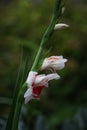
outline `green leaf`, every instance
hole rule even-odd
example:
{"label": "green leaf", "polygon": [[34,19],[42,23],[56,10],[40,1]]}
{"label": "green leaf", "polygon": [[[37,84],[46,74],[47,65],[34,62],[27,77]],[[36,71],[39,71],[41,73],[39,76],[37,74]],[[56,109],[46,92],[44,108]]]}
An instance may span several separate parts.
{"label": "green leaf", "polygon": [[[13,125],[14,116],[15,112],[15,108],[17,105],[16,106],[17,100],[17,99],[20,89],[25,81],[26,80],[29,69],[28,68],[29,54],[30,53],[26,53],[24,64],[24,68],[23,65],[23,49],[22,47],[21,56],[21,57],[19,69],[17,79],[15,89],[13,100],[11,109],[8,119],[6,127],[6,130],[11,130]],[[23,66],[23,72],[21,75],[21,70]],[[21,104],[20,106],[19,104],[20,108],[18,109],[21,109]],[[21,82],[20,80],[21,78]]]}
{"label": "green leaf", "polygon": [[15,107],[17,99],[18,92],[20,88],[20,85],[18,86],[20,74],[22,64],[23,54],[23,48],[21,52],[20,64],[17,78],[16,83],[15,90],[14,94],[11,108],[9,116],[7,122],[6,126],[6,130],[11,130],[12,126],[13,120],[15,109]]}

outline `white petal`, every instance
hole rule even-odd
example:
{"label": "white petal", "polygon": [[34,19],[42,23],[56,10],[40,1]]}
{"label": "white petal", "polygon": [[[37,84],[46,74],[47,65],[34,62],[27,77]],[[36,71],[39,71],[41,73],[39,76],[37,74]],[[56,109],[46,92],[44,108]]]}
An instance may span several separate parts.
{"label": "white petal", "polygon": [[31,96],[28,97],[26,97],[25,100],[25,105],[27,103],[32,99],[34,98]]}
{"label": "white petal", "polygon": [[[48,84],[48,81],[46,77],[47,76],[44,76],[40,78],[39,80],[39,76],[37,79],[36,77],[35,86],[46,86],[47,88]],[[38,82],[37,83],[37,81],[38,81]]]}
{"label": "white petal", "polygon": [[44,58],[46,59],[43,61],[42,67],[41,65],[41,70],[45,69],[45,68],[49,67],[50,63],[50,59],[49,61],[48,58]]}
{"label": "white petal", "polygon": [[27,90],[24,95],[25,101],[25,105],[28,101],[29,103],[29,100],[33,99],[32,93],[32,89],[30,88],[28,89]]}
{"label": "white petal", "polygon": [[35,80],[35,84],[38,84],[42,82],[45,78],[46,77],[45,74],[43,75],[37,75],[36,79]]}
{"label": "white petal", "polygon": [[60,76],[56,73],[52,73],[54,74],[49,74],[45,77],[49,80],[48,81],[55,79],[60,79]]}
{"label": "white petal", "polygon": [[56,61],[55,61],[51,63],[51,66],[56,70],[60,70],[64,68],[65,64],[66,61],[67,63],[67,59],[61,59]]}
{"label": "white petal", "polygon": [[60,70],[64,68],[65,64],[62,62],[58,62],[58,64],[53,64],[53,68],[57,69],[55,70]]}
{"label": "white petal", "polygon": [[30,88],[28,89],[27,90],[24,95],[24,98],[28,97],[32,95],[32,89]]}
{"label": "white petal", "polygon": [[61,29],[62,28],[69,27],[69,25],[62,23],[58,23],[60,24],[56,24],[54,28],[54,30]]}
{"label": "white petal", "polygon": [[35,79],[35,77],[37,74],[37,72],[30,71],[28,75],[28,77],[26,81],[26,83],[29,85],[27,86],[31,86]]}

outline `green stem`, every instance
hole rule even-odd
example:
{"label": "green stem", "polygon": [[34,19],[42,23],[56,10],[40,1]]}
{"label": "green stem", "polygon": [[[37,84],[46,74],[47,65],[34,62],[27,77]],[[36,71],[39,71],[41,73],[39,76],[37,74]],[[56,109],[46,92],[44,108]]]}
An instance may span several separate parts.
{"label": "green stem", "polygon": [[35,70],[36,65],[37,66],[41,53],[44,48],[44,46],[47,41],[50,37],[53,31],[54,27],[56,23],[56,19],[55,18],[53,14],[50,24],[44,34],[41,41],[39,49],[36,56],[32,67],[31,70]]}
{"label": "green stem", "polygon": [[18,125],[20,114],[22,104],[24,99],[22,97],[20,102],[19,103],[19,98],[17,101],[15,111],[13,122],[12,126],[12,130],[18,130]]}
{"label": "green stem", "polygon": [[13,119],[12,130],[18,130],[18,123],[20,115],[21,107],[24,100],[24,94],[27,88],[27,84],[25,83],[22,87],[22,88],[17,98],[16,106],[15,107],[15,111]]}
{"label": "green stem", "polygon": [[51,35],[54,29],[54,27],[58,19],[61,15],[61,6],[62,0],[56,0],[55,5],[53,12],[51,21],[49,25],[42,38],[39,49],[36,56],[32,67],[31,70],[35,70],[36,67],[38,63],[41,53],[44,48],[45,43],[47,42]]}

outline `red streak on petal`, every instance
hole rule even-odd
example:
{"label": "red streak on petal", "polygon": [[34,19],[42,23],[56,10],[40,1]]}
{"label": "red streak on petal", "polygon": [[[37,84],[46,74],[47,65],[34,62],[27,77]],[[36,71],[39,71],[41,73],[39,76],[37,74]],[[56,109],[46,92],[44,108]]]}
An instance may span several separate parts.
{"label": "red streak on petal", "polygon": [[35,98],[38,98],[42,90],[45,86],[36,86],[38,87],[33,87],[33,93]]}
{"label": "red streak on petal", "polygon": [[[34,81],[32,84],[32,87],[36,86],[35,85]],[[38,74],[35,74],[35,78],[36,78]]]}
{"label": "red streak on petal", "polygon": [[34,87],[34,83],[32,83],[32,87]]}
{"label": "red streak on petal", "polygon": [[55,60],[53,61],[58,60],[61,58],[54,58],[50,57],[50,58],[47,59],[50,60]]}

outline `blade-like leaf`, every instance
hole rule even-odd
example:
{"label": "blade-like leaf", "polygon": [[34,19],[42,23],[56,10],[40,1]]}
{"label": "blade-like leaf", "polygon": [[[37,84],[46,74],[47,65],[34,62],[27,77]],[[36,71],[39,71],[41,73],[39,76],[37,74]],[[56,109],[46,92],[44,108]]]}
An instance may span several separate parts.
{"label": "blade-like leaf", "polygon": [[19,89],[20,89],[20,85],[19,87],[18,85],[20,74],[22,64],[23,54],[23,48],[21,52],[20,64],[17,78],[16,83],[15,90],[13,98],[11,110],[8,118],[6,126],[6,130],[11,130],[13,121],[13,117],[14,115],[16,102]]}

